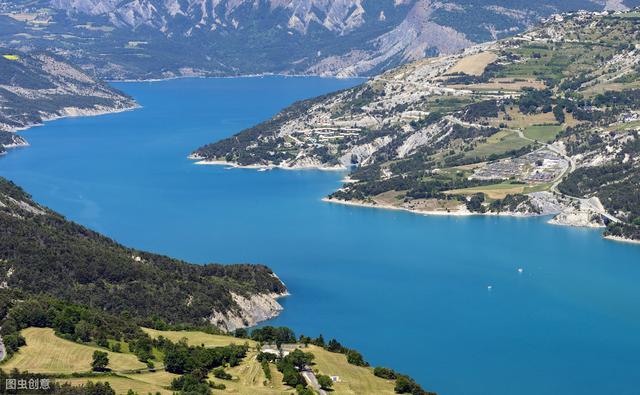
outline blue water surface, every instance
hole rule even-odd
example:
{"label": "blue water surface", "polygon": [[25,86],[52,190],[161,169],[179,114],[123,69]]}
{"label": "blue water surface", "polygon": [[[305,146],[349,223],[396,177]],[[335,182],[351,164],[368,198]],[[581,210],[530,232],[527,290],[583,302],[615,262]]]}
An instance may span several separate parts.
{"label": "blue water surface", "polygon": [[341,172],[273,170],[268,172],[195,165],[186,156],[198,146],[227,136],[267,118],[291,102],[353,85],[360,81],[311,78],[268,77],[228,79],[187,79],[148,83],[117,83],[144,107],[135,111],[96,117],[60,120],[22,133],[32,146],[12,151],[0,160],[0,174],[20,184],[40,202],[124,244],[197,262],[247,262],[268,264],[287,284],[293,296],[283,300],[284,313],[270,323],[290,326],[300,333],[335,337],[348,346],[359,349],[372,364],[389,366],[414,377],[426,388],[444,394],[530,395],[549,394],[640,394],[640,247],[603,240],[599,231],[550,226],[543,219],[430,217],[401,212],[325,204],[320,199],[340,186]]}

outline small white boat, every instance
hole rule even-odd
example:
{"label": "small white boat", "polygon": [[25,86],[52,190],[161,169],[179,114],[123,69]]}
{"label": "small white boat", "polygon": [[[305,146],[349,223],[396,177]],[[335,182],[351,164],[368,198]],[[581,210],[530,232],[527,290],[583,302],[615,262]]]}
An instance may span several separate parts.
{"label": "small white boat", "polygon": [[487,288],[490,292],[492,289],[492,285],[488,285],[490,286],[487,286]]}
{"label": "small white boat", "polygon": [[266,168],[261,168],[257,170],[260,172],[268,171],[270,169]]}
{"label": "small white boat", "polygon": [[525,271],[523,270],[525,269],[521,268],[516,269],[518,270],[518,273],[522,273]]}

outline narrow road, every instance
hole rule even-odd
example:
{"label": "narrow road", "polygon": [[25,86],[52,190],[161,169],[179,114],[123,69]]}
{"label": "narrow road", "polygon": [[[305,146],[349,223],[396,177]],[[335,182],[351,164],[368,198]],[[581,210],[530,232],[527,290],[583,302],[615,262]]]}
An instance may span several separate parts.
{"label": "narrow road", "polygon": [[6,352],[3,341],[1,335],[0,338],[0,362],[5,359],[6,353]]}
{"label": "narrow road", "polygon": [[308,367],[306,367],[301,373],[307,382],[309,386],[310,386],[321,395],[327,395],[326,391],[323,390],[320,386],[319,382],[318,382],[316,377],[312,370]]}

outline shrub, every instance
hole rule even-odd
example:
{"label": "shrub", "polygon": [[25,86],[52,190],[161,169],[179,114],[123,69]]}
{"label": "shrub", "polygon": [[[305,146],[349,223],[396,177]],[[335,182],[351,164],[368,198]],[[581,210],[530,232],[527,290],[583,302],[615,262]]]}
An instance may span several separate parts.
{"label": "shrub", "polygon": [[397,377],[397,373],[393,370],[388,368],[382,367],[376,367],[374,370],[374,374],[375,376],[391,380],[395,380]]}
{"label": "shrub", "polygon": [[232,379],[232,375],[228,374],[230,373],[225,372],[224,368],[220,367],[215,369],[211,372],[213,373],[214,377],[225,380],[230,380]]}
{"label": "shrub", "polygon": [[317,378],[318,382],[322,389],[327,390],[331,389],[333,385],[333,381],[329,376],[325,375],[318,375]]}
{"label": "shrub", "polygon": [[97,371],[103,371],[107,370],[107,366],[109,362],[108,355],[106,352],[99,351],[95,350],[93,354],[93,360],[91,364],[92,368],[92,370]]}

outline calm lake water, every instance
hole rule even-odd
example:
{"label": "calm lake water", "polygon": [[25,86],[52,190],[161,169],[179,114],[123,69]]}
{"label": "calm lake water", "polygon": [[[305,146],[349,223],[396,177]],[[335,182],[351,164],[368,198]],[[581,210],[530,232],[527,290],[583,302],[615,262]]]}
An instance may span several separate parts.
{"label": "calm lake water", "polygon": [[549,226],[543,219],[428,217],[399,212],[327,204],[319,200],[339,186],[344,173],[312,171],[277,171],[229,170],[216,166],[196,166],[186,158],[191,150],[264,120],[291,102],[356,84],[355,80],[271,77],[230,79],[187,79],[162,82],[117,84],[144,105],[141,110],[98,117],[60,120],[22,133],[33,146],[15,151],[0,159],[0,174],[17,182],[41,202],[73,219],[130,246],[198,262],[260,262],[271,266],[290,288],[292,296],[283,301],[285,312],[271,324],[292,326],[298,333],[336,337],[346,345],[360,350],[373,365],[385,365],[414,376],[426,388],[444,394],[538,395],[543,394],[640,394],[640,247],[602,240],[598,231]]}

